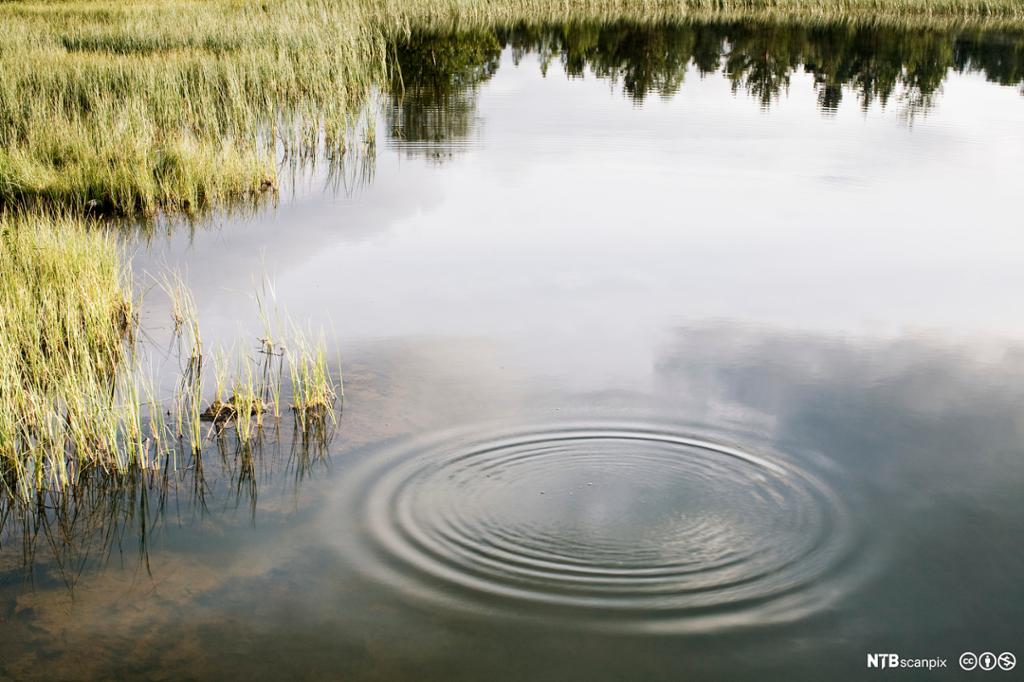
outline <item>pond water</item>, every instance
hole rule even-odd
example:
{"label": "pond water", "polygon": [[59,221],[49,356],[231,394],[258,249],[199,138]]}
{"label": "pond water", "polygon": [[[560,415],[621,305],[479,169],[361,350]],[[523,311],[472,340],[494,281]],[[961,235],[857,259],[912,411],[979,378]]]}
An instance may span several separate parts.
{"label": "pond water", "polygon": [[[1024,136],[1024,37],[1006,32],[737,24],[581,25],[440,35],[418,33],[396,49],[403,92],[378,102],[376,148],[340,167],[307,168],[287,182],[277,204],[243,217],[222,215],[134,242],[136,274],[178,267],[194,289],[205,341],[212,346],[258,338],[254,283],[269,277],[281,310],[322,327],[344,377],[345,409],[327,452],[293,448],[286,428],[246,465],[228,451],[210,453],[204,468],[171,475],[177,485],[94,491],[78,500],[73,522],[25,526],[8,517],[0,550],[0,674],[11,676],[283,679],[860,679],[868,652],[949,660],[935,675],[956,677],[960,652],[1019,650],[1024,604],[1024,315],[1024,244],[1020,197]],[[153,291],[142,319],[155,349],[169,334],[166,306]]]}

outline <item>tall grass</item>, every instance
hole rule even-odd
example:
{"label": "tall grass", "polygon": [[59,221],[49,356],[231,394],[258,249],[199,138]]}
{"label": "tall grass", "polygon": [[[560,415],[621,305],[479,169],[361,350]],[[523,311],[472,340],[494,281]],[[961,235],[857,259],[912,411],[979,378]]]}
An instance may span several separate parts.
{"label": "tall grass", "polygon": [[[295,346],[295,352],[264,353],[266,341],[253,353],[234,353],[217,363],[218,384],[226,384],[203,411],[204,349],[194,302],[180,276],[168,276],[164,281],[180,343],[181,377],[172,396],[160,396],[152,371],[146,372],[137,354],[135,306],[127,260],[116,240],[96,222],[63,214],[0,214],[0,493],[27,501],[44,491],[65,489],[96,470],[118,475],[175,465],[174,454],[182,449],[194,460],[210,437],[223,437],[226,427],[232,428],[239,443],[248,445],[257,440],[280,399],[281,374],[287,368],[293,379],[294,402],[304,417],[296,422],[303,439],[322,422],[334,422],[335,382],[324,360],[323,342],[312,344],[303,335],[281,335],[280,348]],[[214,409],[216,429],[204,430],[201,421]]]}
{"label": "tall grass", "polygon": [[[187,286],[179,273],[165,275],[162,286],[169,298],[181,362],[181,379],[171,402],[177,439],[190,447],[193,457],[199,457],[204,445],[212,439],[221,439],[229,429],[233,430],[238,445],[247,450],[261,439],[268,421],[280,419],[281,413],[282,389],[287,371],[296,431],[304,441],[317,434],[327,434],[336,423],[335,409],[340,391],[340,373],[336,377],[326,360],[326,342],[322,334],[315,339],[293,323],[285,322],[273,303],[274,289],[267,279],[257,286],[254,298],[264,331],[253,348],[221,348],[212,354],[212,368],[206,362],[197,310]],[[205,409],[199,409],[203,398],[204,367],[213,370],[213,394]],[[210,428],[203,432],[202,422],[210,423]]]}
{"label": "tall grass", "polygon": [[384,64],[383,42],[368,31],[361,3],[351,0],[297,0],[257,3],[212,0],[208,2],[56,2],[0,4],[0,199],[6,203],[45,204],[106,212],[151,213],[160,208],[189,211],[227,199],[255,195],[275,186],[275,152],[279,146],[289,153],[322,144],[341,150],[347,129]]}
{"label": "tall grass", "polygon": [[159,282],[171,305],[171,312],[178,357],[181,362],[179,383],[173,401],[173,418],[174,435],[182,442],[188,442],[194,455],[201,446],[202,440],[201,420],[203,388],[204,347],[195,303],[190,290],[179,273],[165,273]]}
{"label": "tall grass", "polygon": [[292,340],[286,351],[290,376],[293,399],[292,408],[298,431],[306,437],[314,434],[322,437],[336,424],[335,403],[341,390],[340,383],[336,382],[330,370],[325,349],[326,345],[322,335],[316,339],[294,326]]}
{"label": "tall grass", "polygon": [[379,0],[374,19],[388,36],[415,29],[440,30],[506,27],[526,23],[535,25],[548,23],[618,21],[645,23],[687,19],[710,20],[781,20],[802,22],[840,19],[923,27],[947,27],[957,23],[987,21],[991,26],[1020,27],[1024,22],[1024,4],[1017,0],[557,0]]}
{"label": "tall grass", "polygon": [[47,485],[62,487],[74,482],[84,461],[107,470],[122,470],[138,462],[140,430],[139,403],[136,387],[124,381],[124,366],[130,363],[135,321],[126,260],[111,237],[87,221],[62,215],[40,218],[9,214],[0,216],[0,470],[5,488],[22,496]]}

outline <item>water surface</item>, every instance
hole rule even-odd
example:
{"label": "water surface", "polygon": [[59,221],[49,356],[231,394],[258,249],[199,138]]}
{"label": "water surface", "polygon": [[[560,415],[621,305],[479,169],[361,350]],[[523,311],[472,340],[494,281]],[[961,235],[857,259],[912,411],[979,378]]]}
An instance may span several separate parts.
{"label": "water surface", "polygon": [[[212,447],[203,467],[170,474],[171,484],[104,490],[78,500],[73,523],[26,527],[9,515],[0,552],[0,671],[14,678],[134,677],[408,679],[861,679],[871,651],[949,660],[951,679],[961,651],[1015,651],[1024,610],[1022,533],[1024,328],[1018,298],[1024,284],[1019,188],[1024,145],[1021,36],[1004,32],[736,24],[534,26],[445,36],[420,32],[395,50],[402,86],[377,103],[377,154],[300,172],[276,203],[247,217],[213,216],[191,230],[175,227],[134,243],[136,274],[178,266],[194,288],[207,344],[246,344],[261,332],[252,284],[269,275],[279,304],[292,318],[322,323],[345,376],[345,410],[328,451],[294,448],[286,424],[252,460]],[[170,333],[166,309],[154,291],[143,314],[155,357]]]}

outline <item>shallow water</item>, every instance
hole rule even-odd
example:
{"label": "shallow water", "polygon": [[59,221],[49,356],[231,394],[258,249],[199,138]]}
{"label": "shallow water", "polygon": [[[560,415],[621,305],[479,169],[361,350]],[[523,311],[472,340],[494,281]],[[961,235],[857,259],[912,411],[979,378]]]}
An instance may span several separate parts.
{"label": "shallow water", "polygon": [[[1024,510],[1019,503],[1024,477],[1024,328],[1017,294],[1024,286],[1019,190],[1024,128],[1019,35],[733,25],[660,27],[601,26],[416,37],[397,51],[406,94],[380,102],[376,157],[304,171],[285,187],[278,204],[246,218],[223,216],[137,242],[136,273],[179,267],[194,288],[207,344],[246,343],[260,334],[252,283],[269,275],[280,307],[296,320],[322,323],[345,376],[345,411],[328,453],[293,448],[287,427],[249,463],[230,451],[208,453],[204,477],[186,470],[163,497],[158,486],[82,500],[75,525],[38,530],[28,574],[22,533],[9,520],[0,552],[0,672],[15,678],[135,677],[413,679],[861,679],[868,652],[949,660],[934,676],[956,677],[961,651],[1016,651],[1024,608]],[[151,292],[143,320],[154,349],[165,348],[170,324],[158,292]]]}

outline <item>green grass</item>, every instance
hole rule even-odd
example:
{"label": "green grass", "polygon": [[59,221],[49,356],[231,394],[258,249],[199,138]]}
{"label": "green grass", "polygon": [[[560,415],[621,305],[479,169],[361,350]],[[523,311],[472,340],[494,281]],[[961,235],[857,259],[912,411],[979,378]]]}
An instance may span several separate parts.
{"label": "green grass", "polygon": [[744,19],[802,21],[849,19],[910,25],[948,26],[952,22],[987,20],[1019,26],[1024,18],[1024,5],[1018,0],[848,0],[554,0],[382,0],[376,18],[385,26],[402,30],[413,28],[439,29],[506,26],[522,23],[543,24],[583,21],[630,21],[644,23],[683,19]]}
{"label": "green grass", "polygon": [[274,187],[276,144],[293,154],[320,144],[341,152],[347,130],[384,65],[381,39],[367,34],[358,4],[347,1],[290,0],[284,3],[211,2],[53,2],[0,4],[0,203],[40,204],[124,214],[152,213],[161,208],[187,212],[227,200],[254,196]]}
{"label": "green grass", "polygon": [[323,434],[336,424],[334,406],[340,392],[340,384],[336,383],[330,370],[325,351],[326,344],[322,336],[315,338],[294,326],[291,339],[285,351],[289,369],[293,399],[292,410],[298,431],[304,435]]}
{"label": "green grass", "polygon": [[108,213],[152,214],[160,209],[193,212],[218,203],[255,197],[275,187],[279,152],[299,157],[319,149],[336,156],[345,152],[349,132],[373,87],[388,88],[387,54],[395,39],[417,29],[446,30],[538,23],[608,20],[659,21],[673,18],[758,16],[812,21],[838,17],[935,25],[968,20],[1024,26],[1024,3],[1019,0],[479,0],[290,0],[251,2],[238,0],[0,2],[0,205],[45,205]]}
{"label": "green grass", "polygon": [[202,428],[204,350],[194,303],[181,278],[170,276],[162,284],[171,301],[169,312],[179,339],[180,380],[171,396],[159,396],[156,379],[143,365],[138,354],[135,311],[137,304],[125,255],[117,240],[96,221],[59,214],[0,214],[0,492],[26,502],[49,490],[66,489],[97,470],[119,475],[174,465],[179,450],[194,458],[211,438],[223,438],[229,426],[240,444],[248,446],[258,438],[279,397],[282,371],[298,378],[293,388],[295,405],[303,411],[296,425],[303,438],[334,419],[335,379],[324,361],[324,343],[311,344],[301,332],[282,334],[278,347],[289,349],[281,356],[259,352],[232,353],[219,360],[218,381],[228,384],[228,397],[215,396],[231,409],[211,430]]}
{"label": "green grass", "polygon": [[122,470],[139,462],[139,402],[137,392],[124,381],[124,368],[130,361],[135,326],[129,274],[118,245],[95,225],[70,216],[0,216],[0,471],[5,489],[25,498],[35,489],[48,486],[63,487],[75,481],[82,461],[110,470]]}

